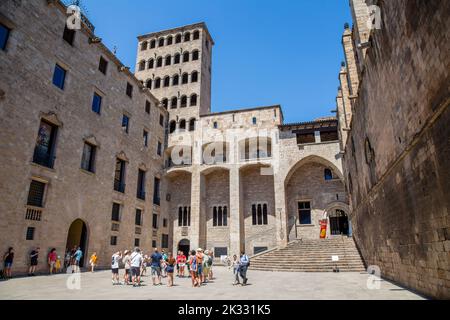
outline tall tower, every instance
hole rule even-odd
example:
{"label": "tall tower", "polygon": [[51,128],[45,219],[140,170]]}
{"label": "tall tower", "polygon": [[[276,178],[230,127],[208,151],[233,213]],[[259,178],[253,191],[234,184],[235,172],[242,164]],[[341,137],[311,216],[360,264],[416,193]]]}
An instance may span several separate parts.
{"label": "tall tower", "polygon": [[211,107],[211,68],[212,50],[214,43],[205,23],[200,23],[143,35],[138,37],[139,43],[137,58],[136,75],[152,93],[157,98],[166,106],[169,112],[171,125],[176,125],[178,129],[190,129],[189,122],[194,123],[201,115],[210,113]]}

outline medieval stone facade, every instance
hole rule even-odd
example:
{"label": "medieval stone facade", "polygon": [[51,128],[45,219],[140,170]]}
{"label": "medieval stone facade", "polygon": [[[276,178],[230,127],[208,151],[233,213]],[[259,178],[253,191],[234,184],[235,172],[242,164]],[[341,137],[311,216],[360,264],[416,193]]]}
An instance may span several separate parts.
{"label": "medieval stone facade", "polygon": [[[355,239],[367,264],[377,266],[383,276],[431,297],[448,299],[450,294],[450,172],[448,165],[450,158],[450,113],[449,102],[450,38],[450,3],[446,1],[373,1],[351,0],[354,23],[353,29],[346,25],[343,37],[343,46],[346,59],[339,76],[341,84],[337,99],[338,115],[345,154],[344,167],[348,190],[351,195],[351,218]],[[378,5],[380,19],[370,15],[366,5]]]}

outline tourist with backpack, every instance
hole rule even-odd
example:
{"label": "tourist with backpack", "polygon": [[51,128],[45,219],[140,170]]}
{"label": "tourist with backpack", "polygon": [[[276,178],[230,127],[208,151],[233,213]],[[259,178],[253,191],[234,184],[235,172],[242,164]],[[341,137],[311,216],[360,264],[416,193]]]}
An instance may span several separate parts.
{"label": "tourist with backpack", "polygon": [[245,286],[247,285],[248,278],[247,277],[247,272],[248,268],[250,265],[250,260],[248,256],[249,255],[246,255],[244,251],[243,253],[242,251],[240,259],[240,263],[239,272],[241,277],[243,281],[242,285]]}
{"label": "tourist with backpack", "polygon": [[210,256],[209,257],[209,252],[210,251],[206,250],[203,257],[203,279],[205,283],[208,282],[210,271],[212,264],[212,260]]}

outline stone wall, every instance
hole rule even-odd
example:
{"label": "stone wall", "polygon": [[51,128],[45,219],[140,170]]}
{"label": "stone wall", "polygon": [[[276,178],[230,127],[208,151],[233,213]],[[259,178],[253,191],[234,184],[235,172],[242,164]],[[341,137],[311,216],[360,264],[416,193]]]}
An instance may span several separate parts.
{"label": "stone wall", "polygon": [[382,13],[381,30],[372,30],[371,47],[367,51],[357,99],[354,100],[354,111],[351,130],[346,148],[345,167],[348,186],[351,193],[353,232],[367,264],[380,266],[382,276],[432,297],[449,299],[450,295],[450,172],[447,167],[450,157],[450,138],[449,84],[450,56],[449,21],[450,3],[446,1],[403,1],[379,1]]}
{"label": "stone wall", "polygon": [[[150,94],[140,90],[138,80],[126,70],[119,72],[120,62],[102,43],[89,43],[88,39],[95,36],[87,28],[77,31],[73,47],[62,39],[66,18],[64,7],[56,1],[52,4],[42,1],[0,1],[1,21],[12,28],[5,52],[0,49],[0,90],[6,94],[0,99],[0,152],[4,155],[0,169],[2,180],[0,187],[0,240],[2,253],[10,246],[14,246],[16,253],[13,273],[24,273],[29,262],[28,254],[36,245],[41,247],[39,270],[46,270],[46,254],[54,246],[60,256],[64,255],[70,225],[77,219],[81,219],[87,224],[88,242],[85,258],[95,251],[99,254],[99,265],[108,268],[112,252],[119,250],[131,249],[138,237],[142,247],[150,248],[153,238],[160,243],[161,235],[169,233],[169,229],[159,228],[153,235],[152,222],[152,213],[160,214],[160,221],[165,217],[158,207],[153,205],[153,178],[162,174],[162,158],[156,155],[157,141],[164,142],[164,128],[159,124],[160,114],[167,118],[165,110],[159,108],[157,99]],[[32,163],[34,150],[40,122],[43,117],[58,125],[55,167],[51,169]],[[25,220],[29,187],[32,178],[46,183],[44,203],[41,221]],[[115,160],[118,155],[128,159],[126,170],[126,189],[124,194],[113,191]],[[95,174],[80,169],[84,140],[97,145]],[[51,84],[56,62],[67,68],[67,73],[64,91]],[[136,199],[138,168],[146,169],[146,201]],[[120,228],[118,232],[111,231],[111,215],[113,202],[122,203]],[[100,115],[91,111],[94,91],[104,96]],[[135,233],[135,211],[138,207],[144,214],[141,235]],[[131,116],[129,134],[124,133],[121,127],[123,113]],[[106,76],[98,70],[101,55],[109,62]],[[25,236],[28,227],[36,227],[34,240],[26,241]],[[143,129],[148,130],[150,136],[148,147],[143,146]],[[127,81],[134,86],[132,100],[126,94]],[[110,246],[111,235],[119,236],[117,246]],[[150,115],[145,112],[146,100],[151,103]]]}

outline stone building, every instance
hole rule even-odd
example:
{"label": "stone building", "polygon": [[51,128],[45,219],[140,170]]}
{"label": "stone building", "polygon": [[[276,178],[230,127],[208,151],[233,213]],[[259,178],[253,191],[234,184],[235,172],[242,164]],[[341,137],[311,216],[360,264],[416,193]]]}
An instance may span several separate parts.
{"label": "stone building", "polygon": [[93,26],[85,19],[81,29],[73,32],[66,28],[66,7],[58,1],[0,1],[0,25],[2,38],[0,54],[0,110],[1,114],[0,149],[3,158],[0,169],[3,178],[0,188],[0,237],[2,254],[11,245],[15,250],[14,272],[25,272],[29,262],[28,255],[31,249],[37,246],[41,247],[40,270],[46,269],[46,255],[51,248],[56,248],[59,255],[64,256],[65,248],[80,245],[85,252],[84,265],[89,259],[88,255],[97,252],[101,266],[108,266],[112,252],[139,245],[148,248],[156,245],[168,248],[169,218],[159,204],[158,183],[163,177],[163,147],[165,143],[164,127],[168,117],[167,111],[159,106],[159,102],[111,52],[95,36]]}
{"label": "stone building", "polygon": [[214,42],[204,22],[187,26],[139,36],[138,52],[136,62],[136,75],[167,108],[169,113],[168,141],[165,161],[166,167],[164,190],[172,225],[172,250],[206,247],[214,250],[216,257],[227,254],[237,254],[241,250],[254,254],[281,246],[297,238],[318,239],[320,232],[319,220],[330,218],[328,234],[350,234],[351,230],[347,216],[348,202],[343,181],[337,120],[333,118],[304,123],[284,125],[281,106],[260,107],[216,113],[211,113],[210,101],[212,49]]}
{"label": "stone building", "polygon": [[[450,134],[449,81],[450,59],[449,23],[450,3],[446,1],[376,1],[350,0],[354,24],[352,29],[346,24],[342,40],[346,60],[339,74],[340,86],[337,99],[337,106],[340,130],[343,140],[345,178],[351,198],[351,218],[355,239],[367,264],[377,266],[383,276],[431,297],[450,299],[450,172],[448,165],[450,158]],[[372,16],[367,5],[378,5]]]}
{"label": "stone building", "polygon": [[135,75],[130,72],[102,43],[94,34],[94,27],[84,17],[81,30],[72,31],[66,27],[66,7],[58,0],[20,1],[7,0],[0,3],[0,78],[1,142],[0,150],[4,156],[0,169],[5,182],[1,184],[0,219],[1,251],[13,246],[16,251],[15,272],[25,272],[30,250],[39,245],[44,256],[53,246],[62,255],[66,248],[80,245],[85,253],[84,264],[91,253],[99,253],[99,265],[108,268],[112,252],[140,246],[149,252],[154,247],[185,251],[199,247],[213,249],[217,257],[245,250],[252,254],[283,246],[296,239],[319,239],[321,219],[328,222],[327,236],[351,235],[348,200],[344,184],[337,118],[324,118],[304,123],[284,124],[281,106],[267,106],[211,113],[211,68],[213,40],[204,23],[139,36]]}

